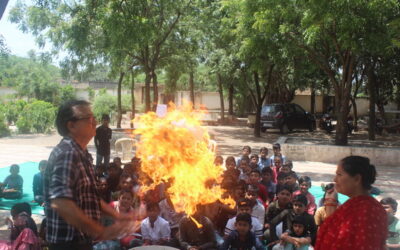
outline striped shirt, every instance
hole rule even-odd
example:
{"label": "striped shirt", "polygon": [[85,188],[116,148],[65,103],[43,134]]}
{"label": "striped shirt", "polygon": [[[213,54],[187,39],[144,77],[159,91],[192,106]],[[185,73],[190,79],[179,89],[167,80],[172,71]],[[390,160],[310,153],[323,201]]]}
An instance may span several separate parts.
{"label": "striped shirt", "polygon": [[51,208],[51,200],[59,198],[67,198],[73,200],[86,216],[94,220],[99,220],[101,211],[100,208],[100,196],[97,191],[95,178],[91,155],[86,150],[84,151],[72,138],[64,137],[58,145],[53,150],[50,155],[44,177],[45,214],[47,218],[47,223],[46,240],[51,243],[59,243],[73,241],[91,241],[90,237],[81,232],[65,222],[56,211]]}

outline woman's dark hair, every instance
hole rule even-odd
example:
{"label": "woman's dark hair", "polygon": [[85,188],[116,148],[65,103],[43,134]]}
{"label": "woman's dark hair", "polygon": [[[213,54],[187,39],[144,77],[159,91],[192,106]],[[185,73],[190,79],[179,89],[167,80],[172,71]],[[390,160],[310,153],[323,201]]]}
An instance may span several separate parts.
{"label": "woman's dark hair", "polygon": [[343,158],[340,162],[340,164],[345,172],[351,176],[361,175],[362,187],[368,190],[369,190],[373,187],[371,185],[375,182],[376,176],[376,171],[375,166],[370,164],[370,162],[369,158],[364,157],[360,156],[351,156]]}
{"label": "woman's dark hair", "polygon": [[232,163],[235,165],[236,165],[236,161],[234,157],[232,156],[228,156],[225,161],[225,165],[229,165],[227,164]]}
{"label": "woman's dark hair", "polygon": [[247,145],[243,147],[242,150],[242,151],[246,149],[250,152],[248,153],[251,153],[251,147]]}
{"label": "woman's dark hair", "polygon": [[89,106],[90,104],[89,102],[82,100],[72,100],[64,103],[60,106],[57,114],[55,123],[57,128],[58,133],[62,136],[64,136],[68,135],[69,131],[68,130],[67,123],[75,118],[74,115],[73,107],[78,106]]}
{"label": "woman's dark hair", "polygon": [[312,183],[311,178],[308,176],[301,176],[299,179],[299,184],[302,184],[303,182],[307,183],[311,188]]}

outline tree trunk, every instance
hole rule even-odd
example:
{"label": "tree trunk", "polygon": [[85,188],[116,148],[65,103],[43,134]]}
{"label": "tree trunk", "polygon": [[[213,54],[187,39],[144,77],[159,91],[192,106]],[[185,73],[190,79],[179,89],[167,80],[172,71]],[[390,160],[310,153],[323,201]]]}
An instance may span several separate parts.
{"label": "tree trunk", "polygon": [[351,101],[353,109],[353,118],[354,116],[353,125],[356,132],[358,129],[358,115],[357,104],[354,96],[352,99],[351,97]]}
{"label": "tree trunk", "polygon": [[349,113],[349,94],[351,93],[348,93],[346,98],[346,95],[342,96],[342,98],[336,98],[337,108],[337,113],[336,111],[337,119],[336,132],[335,141],[335,145],[347,145],[348,143],[348,134],[347,121],[347,117]]}
{"label": "tree trunk", "polygon": [[150,90],[151,78],[150,71],[145,71],[145,76],[146,74],[145,81],[145,112],[149,112],[151,109],[151,103]]}
{"label": "tree trunk", "polygon": [[194,72],[192,71],[190,71],[189,76],[189,80],[190,92],[190,96],[192,104],[193,109],[195,106],[195,101],[194,84]]}
{"label": "tree trunk", "polygon": [[121,72],[120,75],[118,83],[117,96],[117,108],[118,112],[117,119],[117,128],[121,128],[122,115],[122,111],[121,94],[122,83],[124,76],[125,72]]}
{"label": "tree trunk", "polygon": [[255,105],[256,103],[256,117],[254,127],[253,135],[257,138],[261,137],[261,126],[260,122],[261,118],[261,113],[263,102],[263,101],[261,98],[261,89],[259,83],[259,77],[257,72],[256,71],[252,74],[254,75],[254,80],[256,88],[256,97],[254,98],[257,98]]}
{"label": "tree trunk", "polygon": [[384,105],[383,103],[378,101],[377,104],[378,110],[382,120],[383,120],[385,125],[387,125],[388,124],[388,120],[386,116]]}
{"label": "tree trunk", "polygon": [[310,112],[311,114],[315,114],[315,93],[314,82],[313,85],[311,88],[311,99]]}
{"label": "tree trunk", "polygon": [[234,87],[233,83],[230,83],[229,87],[228,98],[229,112],[228,110],[229,115],[233,116],[234,115],[233,110],[233,99],[234,91]]}
{"label": "tree trunk", "polygon": [[158,102],[158,85],[157,76],[154,68],[151,73],[153,85],[153,111],[156,111],[157,106]]}
{"label": "tree trunk", "polygon": [[133,128],[134,126],[133,120],[135,119],[135,97],[134,93],[135,87],[135,76],[133,71],[131,71],[131,104],[132,114],[131,118],[130,127]]}
{"label": "tree trunk", "polygon": [[221,117],[221,122],[223,125],[225,121],[224,114],[224,98],[223,93],[222,78],[220,74],[221,73],[217,73],[218,90],[219,91],[221,111],[220,113]]}
{"label": "tree trunk", "polygon": [[367,84],[369,96],[369,111],[368,134],[369,140],[375,140],[375,136],[376,116],[375,112],[376,94],[375,86],[376,84],[376,80],[374,72],[374,68],[371,64],[368,68],[367,76],[368,78]]}

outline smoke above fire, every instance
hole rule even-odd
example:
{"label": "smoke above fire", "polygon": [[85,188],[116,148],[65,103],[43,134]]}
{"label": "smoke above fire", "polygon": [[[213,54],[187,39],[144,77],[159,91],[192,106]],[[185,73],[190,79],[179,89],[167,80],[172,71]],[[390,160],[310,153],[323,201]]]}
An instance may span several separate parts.
{"label": "smoke above fire", "polygon": [[167,191],[177,212],[184,212],[189,215],[193,215],[196,211],[197,204],[206,204],[214,202],[218,200],[226,204],[233,205],[233,199],[221,199],[225,191],[220,186],[222,171],[221,167],[214,165],[215,153],[209,148],[210,138],[208,131],[201,123],[201,118],[206,111],[193,110],[191,103],[186,103],[183,107],[179,108],[172,104],[169,105],[168,112],[162,117],[157,116],[155,112],[150,112],[138,117],[135,121],[137,128],[133,133],[140,138],[136,144],[136,156],[141,159],[141,171],[144,175],[141,177],[142,189],[145,191],[154,188],[161,183],[170,183]]}

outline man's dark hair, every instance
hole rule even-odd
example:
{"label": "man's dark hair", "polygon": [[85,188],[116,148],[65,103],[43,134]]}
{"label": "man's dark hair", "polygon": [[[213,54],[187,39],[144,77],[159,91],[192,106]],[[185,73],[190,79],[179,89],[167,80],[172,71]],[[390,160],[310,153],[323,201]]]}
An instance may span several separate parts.
{"label": "man's dark hair", "polygon": [[101,121],[110,121],[110,118],[108,114],[103,114],[101,119],[103,120]]}
{"label": "man's dark hair", "polygon": [[297,181],[298,177],[297,175],[296,172],[292,171],[291,171],[290,171],[285,178],[288,177],[292,177],[296,179]]}
{"label": "man's dark hair", "polygon": [[250,152],[248,153],[251,153],[251,147],[247,145],[243,147],[242,150],[246,149]]}
{"label": "man's dark hair", "polygon": [[252,168],[251,173],[250,171],[250,175],[252,173],[256,173],[260,176],[261,176],[261,172],[256,168]]}
{"label": "man's dark hair", "polygon": [[247,198],[243,198],[241,199],[237,202],[237,206],[238,208],[243,207],[252,207],[251,200]]}
{"label": "man's dark hair", "polygon": [[262,151],[266,151],[268,154],[268,148],[264,147],[261,147],[260,150],[260,154]]}
{"label": "man's dark hair", "polygon": [[273,145],[273,149],[281,149],[281,145],[278,143],[274,143]]}
{"label": "man's dark hair", "polygon": [[59,107],[55,122],[57,129],[58,133],[62,136],[64,136],[68,135],[69,131],[67,125],[67,123],[75,118],[74,115],[73,107],[78,106],[89,106],[90,104],[89,102],[82,100],[72,100],[64,103]]}
{"label": "man's dark hair", "polygon": [[292,187],[286,184],[283,185],[279,187],[279,190],[277,190],[277,193],[279,193],[283,191],[284,190],[285,190],[292,194],[293,192],[293,191]]}
{"label": "man's dark hair", "polygon": [[288,173],[280,172],[278,172],[277,179],[277,180],[281,180],[285,179],[288,175]]}
{"label": "man's dark hair", "polygon": [[383,205],[390,205],[395,213],[397,210],[398,204],[396,200],[390,197],[385,197],[387,198],[384,198],[379,202]]}
{"label": "man's dark hair", "polygon": [[239,213],[236,217],[236,223],[240,221],[248,223],[251,227],[252,223],[251,215],[247,213]]}

